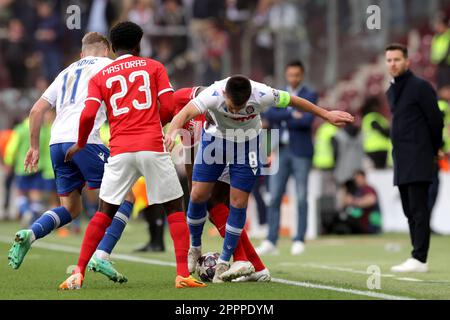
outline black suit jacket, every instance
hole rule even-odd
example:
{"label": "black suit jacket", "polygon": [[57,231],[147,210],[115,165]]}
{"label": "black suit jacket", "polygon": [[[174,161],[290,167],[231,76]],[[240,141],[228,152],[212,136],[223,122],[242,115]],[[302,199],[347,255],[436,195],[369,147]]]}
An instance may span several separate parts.
{"label": "black suit jacket", "polygon": [[388,98],[392,115],[391,138],[393,146],[394,174],[394,185],[402,185],[417,182],[432,182],[432,177],[433,167],[435,164],[435,158],[439,149],[442,145],[443,133],[443,116],[439,109],[437,102],[437,96],[435,91],[429,83],[422,79],[415,76],[411,71],[408,71],[400,76],[395,78],[386,94]]}

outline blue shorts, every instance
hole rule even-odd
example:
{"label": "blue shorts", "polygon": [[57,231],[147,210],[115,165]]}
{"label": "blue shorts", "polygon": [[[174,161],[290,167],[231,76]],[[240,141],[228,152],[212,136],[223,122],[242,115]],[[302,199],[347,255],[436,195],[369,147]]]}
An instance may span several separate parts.
{"label": "blue shorts", "polygon": [[42,187],[43,180],[40,172],[39,172],[28,175],[16,175],[15,177],[15,181],[17,189],[23,192],[27,192],[31,190],[43,190],[43,185]]}
{"label": "blue shorts", "polygon": [[54,179],[48,179],[42,178],[41,182],[42,184],[41,190],[48,192],[52,192],[56,191],[56,180]]}
{"label": "blue shorts", "polygon": [[81,190],[87,181],[89,189],[96,189],[100,188],[101,183],[104,171],[104,166],[107,162],[109,155],[109,151],[103,144],[88,144],[72,158],[72,161],[65,163],[64,160],[66,152],[74,143],[59,143],[50,146],[50,150],[53,167],[55,175],[56,185],[56,189],[59,196],[65,196],[75,190]]}
{"label": "blue shorts", "polygon": [[250,193],[257,179],[260,175],[261,167],[261,163],[259,157],[259,137],[249,141],[238,143],[215,137],[203,131],[202,136],[201,144],[196,156],[193,171],[193,176],[192,180],[198,182],[216,182],[221,175],[227,164],[229,165],[230,185],[234,188]]}

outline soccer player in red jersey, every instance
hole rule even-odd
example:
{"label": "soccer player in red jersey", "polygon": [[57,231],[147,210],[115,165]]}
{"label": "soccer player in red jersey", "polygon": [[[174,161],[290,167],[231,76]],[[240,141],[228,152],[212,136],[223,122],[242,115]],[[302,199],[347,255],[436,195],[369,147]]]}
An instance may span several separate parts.
{"label": "soccer player in red jersey", "polygon": [[[173,102],[173,91],[164,66],[155,60],[139,57],[141,39],[143,35],[142,29],[133,22],[119,22],[109,31],[112,47],[118,58],[98,73],[90,80],[84,109],[80,118],[78,142],[66,152],[66,161],[70,161],[74,155],[86,145],[87,138],[92,129],[96,114],[104,101],[111,130],[110,147],[110,157],[106,166],[100,190],[99,209],[89,223],[83,241],[77,268],[83,268],[92,255],[105,232],[124,197],[141,175],[146,178],[148,203],[163,204],[168,220],[169,228],[174,245],[177,267],[176,288],[191,287],[202,287],[206,285],[189,275],[187,259],[189,244],[189,232],[185,215],[182,209],[182,198],[183,192],[177,176],[173,162],[163,143],[163,135],[157,103],[158,101],[161,109],[169,108]],[[60,286],[70,288],[73,283],[82,282],[82,275],[77,271]]]}
{"label": "soccer player in red jersey", "polygon": [[[235,279],[239,281],[250,281],[267,282],[271,280],[270,272],[265,266],[259,257],[248,237],[247,233],[244,229],[234,253],[234,262],[228,271],[222,277],[229,281]],[[212,223],[216,226],[221,236],[225,237],[225,227],[229,212],[228,204],[229,200],[230,183],[228,171],[225,169],[225,173],[220,177],[213,190],[212,195],[207,205],[210,219]],[[200,115],[186,123],[183,128],[189,132],[189,135],[182,134],[183,144],[186,149],[190,148],[184,153],[191,157],[185,160],[185,165],[189,187],[191,191],[193,166],[195,155],[194,144],[200,140],[201,129],[205,123],[207,124],[213,119],[206,119],[207,113]],[[173,96],[173,103],[172,108],[161,108],[160,111],[161,122],[163,126],[170,122],[184,107],[202,91],[206,87],[194,87],[190,88],[183,88],[176,91]],[[188,260],[190,272],[194,272],[196,261]]]}

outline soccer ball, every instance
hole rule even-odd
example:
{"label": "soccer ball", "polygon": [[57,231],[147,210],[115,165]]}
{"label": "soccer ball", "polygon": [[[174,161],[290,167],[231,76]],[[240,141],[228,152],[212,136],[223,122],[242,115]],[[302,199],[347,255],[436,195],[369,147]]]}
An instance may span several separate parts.
{"label": "soccer ball", "polygon": [[216,252],[210,252],[203,254],[198,260],[198,261],[196,269],[198,275],[202,281],[207,282],[211,282],[215,274],[215,270],[216,268],[217,262],[220,256],[220,254]]}

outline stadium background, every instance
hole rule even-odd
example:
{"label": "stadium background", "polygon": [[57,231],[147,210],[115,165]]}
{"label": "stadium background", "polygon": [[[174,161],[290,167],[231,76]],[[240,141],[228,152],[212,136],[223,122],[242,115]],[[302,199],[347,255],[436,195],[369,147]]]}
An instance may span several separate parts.
{"label": "stadium background", "polygon": [[[430,50],[433,33],[433,20],[439,10],[450,14],[450,0],[433,0],[424,2],[419,0],[296,0],[289,1],[273,0],[224,1],[206,0],[75,1],[47,1],[52,7],[49,20],[56,36],[54,41],[44,43],[38,39],[35,31],[40,22],[35,6],[37,1],[25,0],[0,0],[0,130],[9,129],[15,123],[26,116],[35,100],[61,69],[79,57],[80,40],[86,31],[98,31],[106,34],[109,27],[116,21],[129,19],[141,25],[146,33],[141,54],[160,60],[167,68],[174,88],[197,85],[205,85],[234,73],[242,73],[257,81],[261,81],[276,87],[284,87],[284,67],[288,61],[300,58],[306,65],[306,83],[320,93],[319,105],[328,106],[358,114],[365,99],[371,96],[378,96],[382,102],[384,115],[389,118],[388,106],[384,94],[390,79],[384,67],[384,44],[395,41],[408,44],[414,72],[436,85],[436,67],[430,61]],[[370,182],[379,192],[382,209],[384,231],[407,231],[407,225],[402,213],[397,190],[392,187],[392,169],[379,171],[371,169],[367,164]],[[440,193],[433,215],[432,226],[435,231],[450,234],[450,204],[447,199],[450,192],[450,174],[442,171]],[[318,200],[322,192],[319,170],[314,170],[310,177],[308,239],[314,239],[320,232],[318,211]],[[287,236],[295,215],[293,184],[290,180],[282,211],[282,233]],[[369,30],[366,26],[366,7],[372,4],[380,5],[382,21],[380,30]],[[73,3],[81,8],[81,30],[66,29],[66,8]],[[250,203],[250,225],[256,224],[255,203]],[[315,120],[314,129],[321,124],[321,120]],[[14,201],[9,216],[14,217]],[[1,217],[7,216],[0,210]]]}

